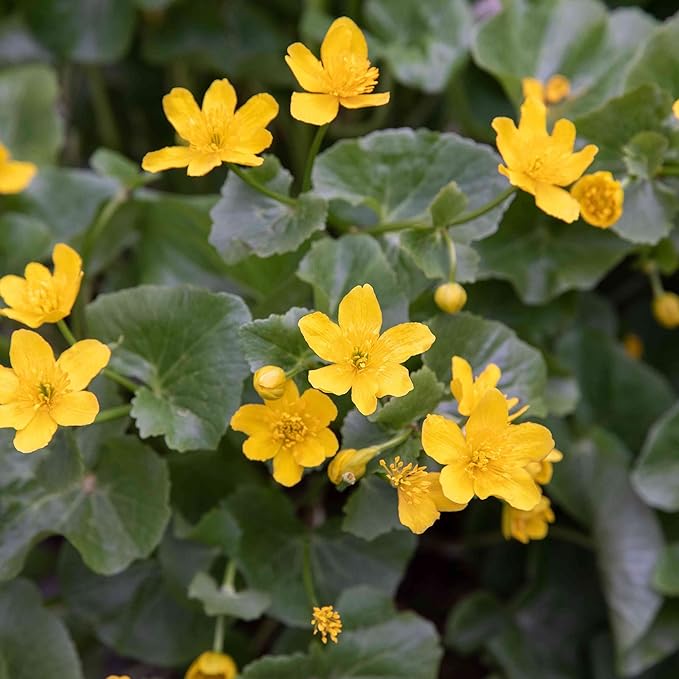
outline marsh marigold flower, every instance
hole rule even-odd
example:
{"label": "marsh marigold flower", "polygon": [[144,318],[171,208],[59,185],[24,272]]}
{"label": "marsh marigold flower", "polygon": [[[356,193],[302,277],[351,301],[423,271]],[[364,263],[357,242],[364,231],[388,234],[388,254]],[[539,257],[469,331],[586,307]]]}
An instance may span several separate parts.
{"label": "marsh marigold flower", "polygon": [[337,643],[339,634],[342,632],[342,623],[340,615],[331,605],[320,607],[313,607],[313,616],[311,622],[313,629],[313,635],[320,634],[322,643],[327,644],[328,636],[332,642]]}
{"label": "marsh marigold flower", "polygon": [[287,379],[284,371],[279,366],[267,365],[258,369],[255,373],[253,379],[253,384],[255,389],[260,397],[265,400],[275,400],[281,397],[284,393]]}
{"label": "marsh marigold flower", "polygon": [[166,147],[160,150],[147,153],[142,162],[143,169],[150,172],[158,172],[169,169],[187,167],[187,174],[191,176],[202,176],[223,163],[232,163],[249,166],[260,166],[264,160],[257,155],[272,144],[272,135],[265,127],[277,116],[278,104],[272,96],[265,93],[255,95],[236,111],[236,92],[227,79],[213,81],[204,96],[201,111],[190,91],[183,88],[173,88],[163,99],[163,108],[166,116],[178,134],[189,145]]}
{"label": "marsh marigold flower", "polygon": [[652,304],[652,308],[653,314],[657,322],[662,326],[668,329],[673,329],[679,326],[679,295],[672,292],[663,292],[654,297]]}
{"label": "marsh marigold flower", "polygon": [[229,655],[212,651],[208,651],[203,653],[192,662],[185,675],[185,679],[233,679],[237,676],[238,670],[234,661]]}
{"label": "marsh marigold flower", "polygon": [[127,675],[110,675],[105,679],[129,679],[131,678]]}
{"label": "marsh marigold flower", "polygon": [[544,485],[549,484],[553,476],[553,464],[560,462],[563,458],[563,453],[555,448],[540,462],[532,462],[528,464],[526,468],[537,483]]}
{"label": "marsh marigold flower", "polygon": [[327,474],[329,479],[333,484],[338,485],[343,482],[352,485],[365,475],[367,464],[374,458],[378,451],[378,447],[370,447],[362,449],[344,449],[337,453],[328,466]]}
{"label": "marsh marigold flower", "polygon": [[496,117],[491,124],[497,135],[497,145],[506,165],[499,165],[498,170],[509,179],[510,183],[535,196],[536,205],[546,213],[567,222],[574,222],[579,216],[580,206],[577,200],[562,188],[575,182],[592,162],[599,149],[591,143],[578,152],[573,153],[576,131],[573,122],[563,119],[556,121],[551,136],[546,131],[546,106],[538,98],[531,96],[526,99],[521,108],[521,117],[518,129],[510,118]]}
{"label": "marsh marigold flower", "polygon": [[460,311],[465,305],[467,301],[467,294],[463,286],[458,283],[446,283],[438,286],[434,294],[434,300],[437,306],[443,311],[450,314],[454,314]]}
{"label": "marsh marigold flower", "polygon": [[678,120],[679,118],[679,99],[678,99],[673,103],[672,110],[672,111],[674,115]]}
{"label": "marsh marigold flower", "polygon": [[82,269],[82,261],[78,253],[67,245],[60,243],[54,247],[52,256],[54,264],[53,275],[42,263],[32,262],[25,267],[24,278],[14,275],[7,275],[0,278],[0,296],[9,307],[0,309],[0,315],[16,320],[32,328],[37,328],[46,323],[55,323],[69,315],[79,291],[83,274]]}
{"label": "marsh marigold flower", "polygon": [[308,372],[308,378],[311,385],[323,391],[339,395],[351,390],[352,401],[363,415],[371,415],[377,408],[377,398],[388,395],[403,396],[414,388],[407,369],[401,364],[410,357],[428,350],[436,339],[426,325],[412,322],[397,325],[380,334],[382,323],[381,308],[371,285],[355,286],[339,303],[338,324],[333,323],[324,313],[315,312],[300,318],[298,325],[308,345],[320,358],[333,364]]}
{"label": "marsh marigold flower", "polygon": [[388,467],[384,460],[380,460],[380,464],[386,472],[388,481],[398,492],[398,513],[400,522],[416,534],[421,534],[433,525],[443,511],[461,511],[468,505],[454,502],[445,497],[442,491],[438,472],[428,472],[426,467],[410,463],[406,465],[397,455]]}
{"label": "marsh marigold flower", "polygon": [[298,42],[289,46],[285,60],[305,93],[293,92],[291,100],[291,115],[297,120],[319,126],[331,122],[337,116],[340,105],[350,109],[385,105],[389,102],[390,93],[372,93],[377,83],[379,72],[377,68],[369,64],[367,43],[363,34],[353,21],[346,16],[335,20],[327,31],[321,46],[321,61],[317,59],[306,46]]}
{"label": "marsh marigold flower", "polygon": [[530,77],[522,79],[522,89],[524,98],[535,97],[548,104],[554,104],[558,103],[567,97],[570,93],[571,88],[569,79],[561,74],[555,74],[548,79],[544,85],[539,79]]}
{"label": "marsh marigold flower", "polygon": [[313,389],[306,390],[301,396],[293,380],[287,380],[284,393],[279,399],[266,401],[262,404],[247,404],[240,407],[231,420],[233,430],[244,432],[249,438],[243,443],[243,452],[248,459],[263,461],[273,459],[273,477],[279,484],[290,487],[301,481],[304,467],[316,467],[335,454],[338,448],[338,441],[328,426],[337,416],[337,409],[329,397]]}
{"label": "marsh marigold flower", "polygon": [[31,182],[37,171],[37,167],[33,163],[13,160],[9,151],[1,142],[0,144],[0,194],[14,194],[19,193],[26,189]]}
{"label": "marsh marigold flower", "polygon": [[16,429],[14,445],[19,452],[30,453],[47,446],[59,426],[79,426],[91,424],[99,412],[99,405],[96,396],[85,389],[91,381],[108,363],[110,356],[110,349],[100,342],[91,339],[80,341],[62,353],[56,362],[50,345],[37,333],[27,330],[19,330],[12,333],[10,348],[11,369],[0,365],[0,427]]}
{"label": "marsh marigold flower", "polygon": [[580,203],[580,215],[587,223],[600,228],[608,228],[617,222],[622,215],[623,209],[624,192],[621,183],[615,179],[611,173],[606,171],[601,171],[585,175],[574,184],[570,191],[572,196]]}
{"label": "marsh marigold flower", "polygon": [[532,540],[544,539],[548,532],[548,525],[556,520],[548,497],[542,496],[537,505],[532,509],[527,511],[519,510],[504,502],[502,516],[502,531],[505,539],[513,538],[525,544]]}
{"label": "marsh marigold flower", "polygon": [[530,510],[537,504],[541,496],[541,491],[525,467],[531,462],[538,462],[545,458],[554,447],[554,442],[548,428],[535,423],[511,424],[508,419],[508,408],[506,398],[496,389],[489,389],[473,410],[466,424],[464,434],[456,423],[440,415],[428,415],[424,422],[422,432],[422,442],[425,452],[444,467],[441,472],[440,481],[444,494],[448,499],[461,504],[467,503],[474,496],[484,499],[493,496],[503,499],[517,509]]}

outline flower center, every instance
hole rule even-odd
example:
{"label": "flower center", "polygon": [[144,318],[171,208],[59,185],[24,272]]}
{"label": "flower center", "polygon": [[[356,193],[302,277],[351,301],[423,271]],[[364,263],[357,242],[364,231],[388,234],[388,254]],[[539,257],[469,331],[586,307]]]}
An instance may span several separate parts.
{"label": "flower center", "polygon": [[368,364],[369,357],[367,352],[359,348],[354,348],[351,358],[351,362],[358,371],[362,370],[366,368]]}
{"label": "flower center", "polygon": [[31,281],[27,287],[27,298],[31,307],[44,313],[48,313],[58,308],[58,302],[56,292],[50,281],[38,281],[40,282]]}
{"label": "flower center", "polygon": [[342,630],[342,622],[339,613],[335,610],[333,606],[313,607],[313,617],[311,623],[314,629],[314,634],[320,633],[323,644],[327,642],[328,635],[334,643],[337,643],[337,638]]}
{"label": "flower center", "polygon": [[341,97],[349,97],[372,92],[377,83],[379,71],[376,67],[370,67],[370,62],[366,59],[362,59],[352,55],[342,55],[331,60],[329,64],[324,64],[329,75],[330,83],[330,94]]}
{"label": "flower center", "polygon": [[489,464],[497,457],[497,452],[491,448],[484,446],[472,450],[472,453],[466,468],[467,473],[474,477],[477,472],[484,472]]}
{"label": "flower center", "polygon": [[583,193],[579,196],[579,200],[583,213],[590,217],[602,222],[608,222],[613,218],[617,210],[617,185],[602,181],[593,183],[586,187]]}
{"label": "flower center", "polygon": [[43,403],[48,404],[52,397],[54,393],[55,389],[51,384],[47,383],[42,383],[38,385],[39,398]]}
{"label": "flower center", "polygon": [[397,489],[401,497],[409,504],[417,504],[427,495],[430,490],[430,481],[425,466],[417,466],[412,463],[405,465],[400,456],[396,456],[393,463],[388,466],[384,460],[380,460],[380,465],[384,468],[387,473],[387,478],[393,487]]}
{"label": "flower center", "polygon": [[288,448],[302,441],[306,436],[308,430],[306,425],[301,417],[297,415],[291,415],[283,412],[273,428],[273,438],[281,443],[283,447]]}

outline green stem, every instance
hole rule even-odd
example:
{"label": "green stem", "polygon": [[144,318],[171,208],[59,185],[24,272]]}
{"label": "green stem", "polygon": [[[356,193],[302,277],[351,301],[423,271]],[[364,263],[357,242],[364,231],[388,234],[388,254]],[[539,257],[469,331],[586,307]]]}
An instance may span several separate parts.
{"label": "green stem", "polygon": [[474,211],[462,215],[448,224],[447,226],[452,226],[462,224],[473,220],[495,208],[516,191],[516,187],[510,186],[488,203]]}
{"label": "green stem", "polygon": [[652,290],[654,298],[659,297],[664,294],[664,288],[659,274],[657,269],[653,263],[649,263],[649,265],[646,271]]}
{"label": "green stem", "polygon": [[57,327],[69,345],[72,346],[78,342],[68,326],[63,319],[56,322]]}
{"label": "green stem", "polygon": [[290,379],[294,377],[298,374],[305,371],[305,370],[312,369],[319,366],[319,361],[311,356],[306,356],[301,358],[300,358],[296,364],[290,370],[285,372],[286,378]]}
{"label": "green stem", "polygon": [[230,559],[227,564],[223,580],[223,587],[233,590],[235,589],[235,579],[237,571],[237,567],[235,559]]}
{"label": "green stem", "polygon": [[395,436],[388,440],[376,446],[376,455],[390,448],[392,448],[408,440],[413,433],[413,429],[408,429],[401,432]]}
{"label": "green stem", "polygon": [[310,545],[310,541],[307,535],[304,540],[303,551],[303,580],[305,589],[309,600],[312,606],[318,606],[318,599],[315,591],[311,566]]}
{"label": "green stem", "polygon": [[309,149],[306,162],[301,188],[301,194],[311,189],[311,175],[315,159],[327,130],[330,123],[318,127]]}
{"label": "green stem", "polygon": [[449,233],[447,228],[443,228],[441,231],[448,250],[449,258],[449,274],[448,279],[450,283],[454,283],[456,279],[457,258],[455,245]]}
{"label": "green stem", "polygon": [[379,224],[361,231],[373,235],[378,235],[389,232],[413,229],[429,230],[431,226],[421,221],[413,220],[406,220],[408,221]]}
{"label": "green stem", "polygon": [[215,620],[215,626],[213,642],[213,651],[216,653],[222,653],[223,651],[224,638],[225,624],[225,615],[218,615]]}
{"label": "green stem", "polygon": [[128,378],[120,374],[112,368],[107,367],[101,372],[104,376],[123,387],[132,393],[135,393],[140,386]]}
{"label": "green stem", "polygon": [[95,420],[96,424],[102,423],[126,417],[130,414],[131,408],[131,404],[127,404],[115,407],[114,407],[100,411]]}
{"label": "green stem", "polygon": [[100,68],[96,66],[85,66],[85,72],[87,81],[92,99],[98,131],[104,145],[111,149],[117,150],[121,148],[121,138],[108,94],[105,82]]}
{"label": "green stem", "polygon": [[294,206],[297,202],[295,198],[276,192],[261,184],[251,176],[251,174],[243,171],[240,167],[230,163],[228,168],[232,171],[245,183],[258,192],[283,204]]}
{"label": "green stem", "polygon": [[81,253],[83,261],[83,266],[85,266],[89,260],[93,249],[96,242],[117,210],[128,199],[128,192],[125,190],[121,190],[112,197],[103,207],[85,234]]}

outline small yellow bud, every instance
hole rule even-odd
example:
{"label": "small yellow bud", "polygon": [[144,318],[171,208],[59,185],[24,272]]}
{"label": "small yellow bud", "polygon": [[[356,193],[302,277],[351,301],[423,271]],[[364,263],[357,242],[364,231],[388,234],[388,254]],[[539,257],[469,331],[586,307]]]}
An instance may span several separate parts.
{"label": "small yellow bud", "polygon": [[311,621],[314,631],[314,635],[320,634],[322,643],[327,645],[328,636],[333,643],[338,643],[338,636],[342,631],[342,623],[340,615],[331,605],[320,607],[313,607],[313,617]]}
{"label": "small yellow bud", "polygon": [[285,373],[280,367],[271,365],[266,365],[256,371],[253,378],[253,385],[258,394],[265,400],[276,400],[282,397],[287,379]]}
{"label": "small yellow bud", "polygon": [[333,484],[338,485],[342,482],[352,485],[359,479],[365,475],[367,463],[376,455],[377,451],[376,447],[361,449],[351,449],[341,450],[333,459],[329,465],[327,471],[329,479]]}
{"label": "small yellow bud", "polygon": [[621,216],[623,211],[624,192],[621,183],[616,180],[610,172],[604,171],[599,171],[594,173],[585,175],[577,181],[570,191],[572,196],[577,200],[580,205],[581,216],[588,224],[601,228],[607,228],[616,223]]}
{"label": "small yellow bud", "polygon": [[642,357],[644,349],[643,343],[641,339],[637,334],[632,333],[628,333],[622,338],[623,347],[628,356],[636,360],[640,359]]}
{"label": "small yellow bud", "polygon": [[556,74],[549,78],[545,86],[544,96],[547,103],[552,104],[558,103],[568,96],[570,93],[571,88],[569,79],[561,74]]}
{"label": "small yellow bud", "polygon": [[451,314],[459,312],[465,305],[467,301],[467,294],[464,288],[458,283],[447,283],[439,286],[436,290],[434,296],[435,302],[440,309],[445,312]]}
{"label": "small yellow bud", "polygon": [[185,679],[235,679],[238,672],[236,664],[230,656],[225,654],[211,651],[208,651],[201,654],[190,666],[185,675]]}
{"label": "small yellow bud", "polygon": [[674,115],[678,120],[679,118],[679,99],[677,99],[673,104],[672,111]]}
{"label": "small yellow bud", "polygon": [[679,295],[671,292],[664,292],[654,298],[652,308],[654,317],[660,325],[666,328],[671,329],[679,327]]}

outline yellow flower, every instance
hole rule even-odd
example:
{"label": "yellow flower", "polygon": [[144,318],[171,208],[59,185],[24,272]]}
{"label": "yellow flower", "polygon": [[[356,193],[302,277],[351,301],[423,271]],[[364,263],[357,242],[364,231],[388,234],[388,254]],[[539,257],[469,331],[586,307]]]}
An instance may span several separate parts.
{"label": "yellow flower", "polygon": [[317,633],[321,635],[321,641],[326,645],[329,637],[334,643],[338,643],[338,636],[342,631],[342,622],[339,612],[331,605],[320,607],[313,607],[313,617],[311,621],[314,630],[312,634],[316,635]]}
{"label": "yellow flower", "polygon": [[643,356],[644,348],[641,338],[636,333],[627,333],[623,338],[622,343],[626,354],[632,358],[638,360]]}
{"label": "yellow flower", "polygon": [[260,397],[265,400],[275,400],[280,398],[284,392],[287,379],[285,373],[279,366],[267,365],[258,369],[255,373],[253,379],[253,384],[255,389]]}
{"label": "yellow flower", "polygon": [[[501,377],[501,369],[495,364],[489,363],[475,380],[471,366],[464,358],[453,355],[451,365],[452,379],[450,385],[451,392],[458,402],[458,413],[468,417],[487,391],[496,387]],[[518,397],[506,398],[509,411],[519,403]],[[524,406],[508,418],[512,421],[527,411],[529,406]]]}
{"label": "yellow flower", "polygon": [[544,539],[548,532],[548,524],[554,522],[555,517],[550,505],[550,500],[543,495],[536,506],[531,510],[525,511],[517,509],[505,503],[503,507],[502,518],[502,531],[505,539],[513,538],[525,544],[532,540]]}
{"label": "yellow flower", "polygon": [[326,392],[341,395],[352,389],[352,401],[363,415],[370,415],[376,410],[378,398],[388,395],[403,396],[414,388],[407,369],[400,364],[412,356],[427,351],[436,339],[426,325],[419,323],[405,323],[392,327],[380,335],[382,320],[381,308],[371,285],[355,286],[340,302],[337,325],[321,312],[314,312],[301,318],[298,325],[307,343],[320,358],[334,364],[308,372],[308,378],[311,385]]}
{"label": "yellow flower", "polygon": [[679,99],[678,99],[673,103],[672,110],[672,111],[674,115],[678,120],[679,118]]}
{"label": "yellow flower", "polygon": [[465,305],[467,301],[467,294],[463,286],[458,283],[446,283],[437,287],[434,296],[434,300],[437,306],[443,311],[450,314],[454,314],[461,310]]}
{"label": "yellow flower", "polygon": [[522,79],[522,89],[524,98],[535,97],[544,102],[550,104],[558,103],[569,95],[571,89],[569,79],[561,74],[555,74],[548,79],[545,85],[539,80],[535,78],[530,77]]}
{"label": "yellow flower", "polygon": [[377,83],[379,72],[368,60],[368,49],[364,34],[349,17],[342,17],[335,20],[328,30],[321,45],[321,61],[317,59],[306,46],[298,42],[289,46],[285,60],[305,93],[293,92],[291,100],[291,115],[297,120],[319,126],[331,122],[337,116],[340,104],[346,108],[354,109],[388,104],[390,93],[372,93]]}
{"label": "yellow flower", "polygon": [[14,275],[6,275],[0,279],[0,295],[9,307],[0,309],[0,315],[16,320],[32,328],[38,328],[44,323],[54,323],[68,316],[78,295],[83,274],[82,269],[82,261],[78,253],[67,245],[60,243],[53,248],[54,275],[45,266],[36,262],[31,262],[25,267],[24,278]]}
{"label": "yellow flower", "polygon": [[48,445],[58,426],[79,426],[91,424],[99,412],[99,405],[95,394],[84,390],[90,382],[108,363],[110,356],[110,348],[96,340],[81,340],[63,353],[56,362],[50,345],[37,333],[27,330],[17,330],[11,336],[10,355],[11,369],[0,365],[0,427],[15,429],[14,447],[23,454],[33,452]]}
{"label": "yellow flower", "polygon": [[530,462],[526,468],[536,482],[542,485],[546,485],[551,481],[553,474],[553,464],[560,462],[563,458],[563,453],[554,448],[544,459],[538,462]]}
{"label": "yellow flower", "polygon": [[422,442],[425,452],[445,467],[441,470],[440,481],[445,497],[460,504],[467,503],[475,495],[483,500],[491,496],[499,497],[519,509],[530,510],[537,504],[541,496],[541,491],[525,468],[531,461],[540,462],[555,447],[550,432],[544,426],[533,423],[511,424],[508,420],[508,410],[506,398],[495,388],[486,392],[472,412],[467,422],[464,434],[456,423],[439,415],[427,415],[422,430]]}
{"label": "yellow flower", "polygon": [[679,326],[679,296],[672,292],[664,292],[654,297],[652,304],[653,315],[658,323],[662,326],[668,329],[673,329]]}
{"label": "yellow flower", "polygon": [[22,192],[31,182],[37,171],[37,167],[33,163],[17,161],[12,160],[9,150],[0,142],[0,194],[14,194]]}
{"label": "yellow flower", "polygon": [[342,482],[352,485],[365,475],[367,464],[376,454],[379,448],[375,447],[371,447],[363,449],[348,449],[342,450],[333,458],[328,467],[327,473],[330,480],[333,484],[338,485]]}
{"label": "yellow flower", "polygon": [[127,675],[110,675],[106,678],[109,679],[129,679],[131,678]]}
{"label": "yellow flower", "polygon": [[398,492],[398,512],[400,522],[414,533],[419,534],[424,532],[438,520],[442,511],[460,511],[466,508],[467,504],[453,502],[444,496],[441,486],[438,472],[427,472],[426,467],[409,464],[405,465],[398,455],[388,467],[384,460],[380,460],[380,464],[387,473],[387,478],[390,483]]}
{"label": "yellow flower", "polygon": [[510,183],[535,196],[537,206],[546,213],[567,222],[573,222],[578,218],[580,207],[578,201],[562,188],[575,182],[591,163],[598,150],[596,146],[590,145],[573,154],[576,131],[572,122],[562,118],[556,122],[551,136],[546,131],[546,106],[538,98],[531,96],[526,99],[521,108],[521,118],[518,129],[510,118],[496,117],[491,124],[497,135],[497,146],[506,164],[498,167],[499,171],[509,179]]}
{"label": "yellow flower", "polygon": [[623,209],[624,192],[621,183],[615,179],[611,173],[606,171],[600,171],[591,174],[585,175],[574,184],[570,191],[572,196],[577,200],[580,205],[581,216],[587,223],[600,228],[607,228],[615,224],[622,215]]}
{"label": "yellow flower", "polygon": [[238,671],[235,663],[231,656],[221,653],[209,651],[203,653],[192,662],[185,675],[185,679],[235,679]]}
{"label": "yellow flower", "polygon": [[248,459],[263,461],[273,459],[273,477],[279,484],[290,487],[302,480],[303,467],[316,467],[335,454],[338,448],[338,441],[327,425],[337,417],[337,409],[329,397],[313,389],[306,390],[301,397],[293,380],[288,380],[283,395],[279,399],[265,401],[263,405],[249,404],[241,406],[230,422],[234,430],[246,433],[249,438],[243,443],[243,452]]}
{"label": "yellow flower", "polygon": [[187,167],[187,174],[191,176],[202,176],[223,163],[232,163],[249,166],[260,166],[264,160],[257,155],[272,144],[272,134],[265,128],[278,113],[278,104],[272,96],[266,93],[254,95],[236,112],[236,94],[233,87],[226,78],[213,82],[205,93],[201,110],[190,92],[183,88],[174,88],[163,99],[163,108],[166,116],[180,137],[188,142],[188,146],[174,146],[147,153],[142,162],[143,169],[150,172],[159,172],[167,169]]}

